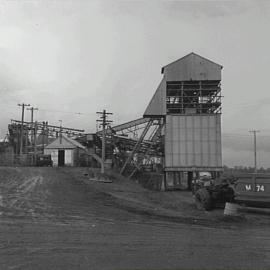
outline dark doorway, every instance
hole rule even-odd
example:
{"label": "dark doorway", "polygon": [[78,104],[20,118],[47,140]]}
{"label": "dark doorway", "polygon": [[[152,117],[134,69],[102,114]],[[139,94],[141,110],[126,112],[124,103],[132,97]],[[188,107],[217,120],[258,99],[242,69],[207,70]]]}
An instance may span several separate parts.
{"label": "dark doorway", "polygon": [[192,183],[193,177],[193,173],[194,172],[190,171],[188,173],[188,188],[186,189],[191,190],[192,190]]}
{"label": "dark doorway", "polygon": [[64,166],[65,164],[65,150],[58,150],[58,166]]}

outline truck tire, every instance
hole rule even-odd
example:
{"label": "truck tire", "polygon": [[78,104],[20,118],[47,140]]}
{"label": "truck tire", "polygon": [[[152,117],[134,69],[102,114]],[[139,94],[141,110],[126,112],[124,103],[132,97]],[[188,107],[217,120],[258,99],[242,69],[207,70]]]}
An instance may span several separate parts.
{"label": "truck tire", "polygon": [[200,188],[202,189],[197,190],[195,194],[195,199],[196,207],[200,210],[204,210],[208,211],[212,209],[212,203],[211,196],[208,190],[204,188]]}

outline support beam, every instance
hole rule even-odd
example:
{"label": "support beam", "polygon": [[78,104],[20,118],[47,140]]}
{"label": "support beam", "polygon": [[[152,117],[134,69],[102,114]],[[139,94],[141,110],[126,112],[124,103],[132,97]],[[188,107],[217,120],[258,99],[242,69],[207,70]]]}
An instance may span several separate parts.
{"label": "support beam", "polygon": [[[85,130],[76,129],[70,128],[62,127],[62,130],[63,132],[68,131],[73,131],[77,133],[84,133]],[[59,130],[59,126],[49,125],[46,126],[50,129],[52,129]],[[11,119],[11,122],[16,123],[21,123],[21,121]],[[42,128],[43,124],[44,123],[37,122],[37,126]],[[24,124],[27,125],[31,126],[31,122],[28,122],[24,121]]]}
{"label": "support beam", "polygon": [[153,122],[153,119],[151,119],[147,124],[141,135],[139,139],[135,145],[131,153],[127,159],[120,172],[120,174],[124,174],[123,173],[125,170],[127,166],[131,161],[134,155],[139,148],[144,138],[147,133]]}
{"label": "support beam", "polygon": [[[149,121],[149,118],[140,118],[135,120],[119,125],[106,129],[106,133],[108,134],[112,132],[112,131],[117,132],[133,127],[139,125],[143,124]],[[98,135],[102,133],[102,131],[100,131],[96,133],[98,134]]]}

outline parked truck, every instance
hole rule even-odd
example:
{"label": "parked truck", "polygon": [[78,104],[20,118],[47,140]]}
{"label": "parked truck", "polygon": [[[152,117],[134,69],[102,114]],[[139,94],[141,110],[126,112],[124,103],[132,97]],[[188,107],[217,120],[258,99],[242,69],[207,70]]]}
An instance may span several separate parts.
{"label": "parked truck", "polygon": [[270,175],[264,174],[248,174],[244,175],[239,175],[236,184],[234,188],[234,200],[239,203],[248,205],[253,206],[266,207],[270,207]]}
{"label": "parked truck", "polygon": [[53,166],[53,162],[51,158],[51,155],[39,154],[38,156],[37,154],[36,161],[36,166]]}
{"label": "parked truck", "polygon": [[270,175],[262,174],[242,174],[244,175],[230,176],[223,176],[217,179],[205,178],[194,179],[193,183],[192,188],[195,199],[195,202],[198,209],[210,210],[218,206],[223,205],[227,202],[233,202],[238,203],[243,205],[263,207],[270,207]]}

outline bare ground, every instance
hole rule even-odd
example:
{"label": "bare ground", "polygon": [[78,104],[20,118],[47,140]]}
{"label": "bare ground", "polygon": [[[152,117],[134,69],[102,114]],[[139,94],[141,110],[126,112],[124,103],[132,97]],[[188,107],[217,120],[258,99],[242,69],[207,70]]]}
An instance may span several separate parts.
{"label": "bare ground", "polygon": [[141,269],[270,269],[270,233],[269,229],[270,219],[268,215],[247,214],[245,219],[237,220],[230,220],[223,217],[222,210],[217,210],[209,213],[198,211],[195,207],[190,193],[184,192],[155,192],[144,189],[137,184],[121,177],[115,176],[112,184],[90,181],[86,175],[89,171],[83,168],[10,168],[1,167],[0,172],[0,269]]}

